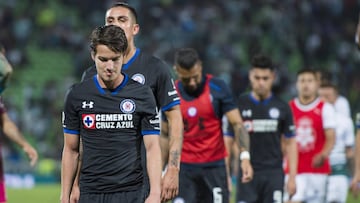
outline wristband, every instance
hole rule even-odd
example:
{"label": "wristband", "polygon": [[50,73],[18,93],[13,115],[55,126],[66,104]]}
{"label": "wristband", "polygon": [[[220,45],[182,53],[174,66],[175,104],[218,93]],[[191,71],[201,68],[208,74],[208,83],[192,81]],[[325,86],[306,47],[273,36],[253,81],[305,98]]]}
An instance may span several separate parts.
{"label": "wristband", "polygon": [[245,159],[250,160],[250,153],[247,151],[242,151],[240,154],[240,160],[244,160]]}

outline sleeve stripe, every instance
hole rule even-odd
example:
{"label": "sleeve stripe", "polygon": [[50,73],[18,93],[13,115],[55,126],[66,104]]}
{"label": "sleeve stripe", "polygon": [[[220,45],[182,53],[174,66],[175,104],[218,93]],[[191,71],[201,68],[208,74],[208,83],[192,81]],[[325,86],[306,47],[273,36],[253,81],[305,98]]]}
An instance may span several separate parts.
{"label": "sleeve stripe", "polygon": [[163,107],[162,108],[161,110],[164,111],[166,111],[172,108],[173,106],[180,105],[180,100],[175,100],[177,101],[174,101]]}
{"label": "sleeve stripe", "polygon": [[73,134],[79,135],[81,133],[77,130],[72,130],[64,128],[63,127],[63,131],[64,133]]}
{"label": "sleeve stripe", "polygon": [[283,135],[287,138],[291,138],[295,136],[295,134],[293,133],[286,133]]}
{"label": "sleeve stripe", "polygon": [[160,131],[158,130],[143,130],[145,131],[141,131],[141,133],[143,136],[148,135],[160,135]]}

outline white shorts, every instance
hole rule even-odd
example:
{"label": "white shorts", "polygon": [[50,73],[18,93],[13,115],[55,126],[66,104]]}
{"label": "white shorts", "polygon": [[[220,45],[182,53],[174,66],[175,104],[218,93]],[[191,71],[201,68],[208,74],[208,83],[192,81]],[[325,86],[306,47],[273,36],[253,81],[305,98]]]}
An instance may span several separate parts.
{"label": "white shorts", "polygon": [[328,175],[327,191],[326,198],[326,202],[334,202],[345,203],[347,198],[348,191],[349,185],[349,180],[347,176],[343,175],[330,175],[329,177]]}
{"label": "white shorts", "polygon": [[[296,191],[295,195],[291,198],[291,201],[298,202],[317,203],[326,201],[325,200],[325,196],[327,180],[328,175],[326,174],[302,173],[304,174],[298,174],[296,177]],[[285,189],[284,202],[289,201],[289,196]],[[285,178],[285,186],[288,179],[288,175]]]}

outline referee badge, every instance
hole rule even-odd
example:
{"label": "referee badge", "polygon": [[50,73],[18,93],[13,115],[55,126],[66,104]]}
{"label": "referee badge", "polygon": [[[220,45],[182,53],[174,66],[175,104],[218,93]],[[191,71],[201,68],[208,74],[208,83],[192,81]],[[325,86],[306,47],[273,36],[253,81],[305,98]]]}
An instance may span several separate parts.
{"label": "referee badge", "polygon": [[135,102],[133,100],[129,99],[127,99],[123,100],[120,104],[120,110],[124,113],[133,113],[135,111],[136,107]]}

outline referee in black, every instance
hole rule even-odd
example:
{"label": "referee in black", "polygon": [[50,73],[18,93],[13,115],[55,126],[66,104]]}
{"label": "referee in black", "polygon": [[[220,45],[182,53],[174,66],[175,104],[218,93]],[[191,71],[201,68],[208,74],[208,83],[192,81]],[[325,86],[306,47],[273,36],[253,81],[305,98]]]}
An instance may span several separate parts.
{"label": "referee in black", "polygon": [[292,114],[288,104],[275,96],[272,92],[272,86],[275,79],[275,73],[271,59],[266,56],[261,54],[256,54],[251,61],[251,67],[249,73],[249,78],[251,85],[251,91],[239,97],[238,104],[244,124],[250,136],[250,150],[251,162],[254,172],[254,176],[252,181],[248,183],[242,183],[240,178],[242,177],[241,170],[237,182],[237,202],[256,203],[265,203],[274,202],[279,203],[283,202],[284,174],[282,164],[283,162],[282,139],[284,144],[284,149],[289,159],[290,170],[289,177],[286,187],[287,191],[290,195],[294,194],[296,190],[295,178],[297,167],[297,146],[295,138]]}
{"label": "referee in black", "polygon": [[[124,31],[119,27],[111,25],[96,28],[91,35],[91,54],[96,66],[97,74],[89,79],[72,86],[66,95],[63,115],[64,143],[61,177],[61,203],[69,203],[70,194],[78,164],[79,148],[79,141],[81,136],[83,148],[83,156],[79,179],[80,191],[79,203],[87,203],[152,202],[160,202],[161,162],[161,154],[159,142],[159,121],[157,117],[156,103],[150,87],[142,85],[131,79],[125,74],[121,72],[125,51],[128,45]],[[143,170],[141,163],[141,139],[144,143],[148,157],[146,165],[150,181],[150,193],[146,200],[142,199]]]}

